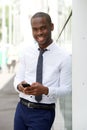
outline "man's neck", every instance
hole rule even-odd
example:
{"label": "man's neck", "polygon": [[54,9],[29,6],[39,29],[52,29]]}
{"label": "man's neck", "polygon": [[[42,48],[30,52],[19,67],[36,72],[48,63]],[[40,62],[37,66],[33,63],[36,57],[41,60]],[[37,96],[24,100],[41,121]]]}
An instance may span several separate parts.
{"label": "man's neck", "polygon": [[51,43],[52,45],[53,40],[52,39],[46,44],[40,45],[38,46],[42,49],[47,48]]}

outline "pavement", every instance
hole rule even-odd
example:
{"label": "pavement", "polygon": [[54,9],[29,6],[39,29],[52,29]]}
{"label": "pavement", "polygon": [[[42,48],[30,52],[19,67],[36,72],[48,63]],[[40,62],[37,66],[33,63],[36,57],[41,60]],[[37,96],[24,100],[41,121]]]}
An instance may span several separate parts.
{"label": "pavement", "polygon": [[0,73],[0,130],[13,130],[13,125],[14,115],[16,107],[18,100],[18,96],[13,87],[13,82],[15,73],[9,73],[6,71],[2,71],[4,72]]}
{"label": "pavement", "polygon": [[0,90],[4,87],[7,82],[16,74],[14,73],[8,73],[7,70],[2,71],[4,72],[0,72]]}

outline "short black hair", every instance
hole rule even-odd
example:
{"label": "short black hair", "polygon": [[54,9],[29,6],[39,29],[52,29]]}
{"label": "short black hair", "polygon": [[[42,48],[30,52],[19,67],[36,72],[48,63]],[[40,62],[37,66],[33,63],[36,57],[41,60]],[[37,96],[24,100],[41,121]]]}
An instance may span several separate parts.
{"label": "short black hair", "polygon": [[52,22],[50,15],[44,12],[39,12],[35,13],[31,18],[31,22],[33,18],[40,17],[45,17],[50,25]]}

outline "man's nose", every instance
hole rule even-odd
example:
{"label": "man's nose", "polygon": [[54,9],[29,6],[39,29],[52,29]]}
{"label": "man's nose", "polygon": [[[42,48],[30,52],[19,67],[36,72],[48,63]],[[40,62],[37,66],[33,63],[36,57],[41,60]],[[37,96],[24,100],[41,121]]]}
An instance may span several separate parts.
{"label": "man's nose", "polygon": [[41,29],[40,28],[37,32],[38,35],[41,35],[43,33]]}

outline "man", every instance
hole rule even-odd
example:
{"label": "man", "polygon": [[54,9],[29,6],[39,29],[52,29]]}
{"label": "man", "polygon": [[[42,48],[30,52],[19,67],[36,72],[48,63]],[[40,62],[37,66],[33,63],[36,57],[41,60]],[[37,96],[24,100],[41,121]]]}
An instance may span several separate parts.
{"label": "man", "polygon": [[[14,120],[14,130],[50,130],[55,118],[55,104],[57,100],[57,96],[58,97],[66,95],[71,92],[71,56],[64,51],[52,40],[51,35],[52,32],[54,28],[54,26],[49,15],[47,13],[41,12],[37,12],[31,19],[31,24],[33,36],[37,43],[24,49],[22,55],[20,59],[20,62],[19,69],[14,80],[14,85],[16,90],[19,94],[20,100],[17,106],[17,107]],[[43,66],[42,72],[39,70],[40,74],[37,74],[37,65],[39,54],[39,53],[44,50],[45,50],[42,55],[43,55],[43,65],[41,62],[38,69],[42,68],[40,67],[41,63]],[[40,75],[41,78],[42,77],[42,80],[38,80],[40,79],[36,78]],[[24,87],[25,82],[26,84],[27,82],[28,86],[29,87]],[[41,76],[41,72],[42,74],[42,76]],[[39,96],[39,101],[38,99]]]}

